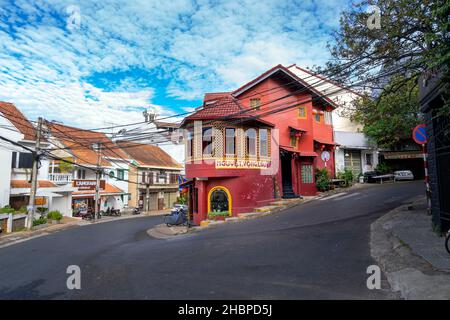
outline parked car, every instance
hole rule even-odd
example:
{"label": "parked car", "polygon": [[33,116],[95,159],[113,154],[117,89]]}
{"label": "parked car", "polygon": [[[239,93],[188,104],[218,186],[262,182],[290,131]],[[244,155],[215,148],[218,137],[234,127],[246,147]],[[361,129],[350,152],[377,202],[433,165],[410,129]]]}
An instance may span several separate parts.
{"label": "parked car", "polygon": [[367,183],[374,183],[378,181],[373,177],[375,177],[383,174],[377,171],[368,171],[366,172],[365,172],[363,176],[364,176],[364,182]]}
{"label": "parked car", "polygon": [[405,180],[414,180],[414,177],[413,173],[409,170],[399,170],[394,172],[395,179],[396,181]]}

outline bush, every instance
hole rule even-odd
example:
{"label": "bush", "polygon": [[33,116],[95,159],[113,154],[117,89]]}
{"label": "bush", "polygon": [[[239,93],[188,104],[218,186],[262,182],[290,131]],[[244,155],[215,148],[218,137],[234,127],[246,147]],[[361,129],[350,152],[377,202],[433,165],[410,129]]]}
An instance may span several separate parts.
{"label": "bush", "polygon": [[231,214],[227,211],[220,211],[216,212],[212,212],[208,213],[208,217],[211,218],[213,218],[219,216],[228,216]]}
{"label": "bush", "polygon": [[182,194],[183,195],[180,195],[177,199],[177,203],[180,204],[187,204],[187,198],[186,196]]}
{"label": "bush", "polygon": [[376,168],[375,170],[383,174],[390,173],[392,170],[392,168],[388,165],[385,163],[379,163]]}
{"label": "bush", "polygon": [[0,209],[0,214],[5,214],[14,213],[15,211],[16,210],[12,208],[8,205],[4,206],[4,207]]}
{"label": "bush", "polygon": [[20,207],[20,209],[16,212],[19,213],[27,213],[27,207],[25,206],[24,206]]}
{"label": "bush", "polygon": [[55,210],[56,211],[50,211],[47,215],[47,219],[52,220],[58,220],[58,221],[62,219],[63,217],[63,216],[59,211]]}
{"label": "bush", "polygon": [[325,168],[321,168],[323,169],[317,169],[316,172],[315,176],[316,180],[316,186],[319,191],[325,191],[329,190],[329,185],[330,179],[329,181],[328,170]]}
{"label": "bush", "polygon": [[41,217],[39,218],[34,220],[33,222],[33,226],[36,226],[41,225],[47,223],[47,219],[45,217]]}
{"label": "bush", "polygon": [[349,187],[352,183],[354,179],[354,175],[352,170],[349,168],[345,168],[344,171],[338,172],[337,177],[339,179],[341,179],[345,181],[345,185]]}

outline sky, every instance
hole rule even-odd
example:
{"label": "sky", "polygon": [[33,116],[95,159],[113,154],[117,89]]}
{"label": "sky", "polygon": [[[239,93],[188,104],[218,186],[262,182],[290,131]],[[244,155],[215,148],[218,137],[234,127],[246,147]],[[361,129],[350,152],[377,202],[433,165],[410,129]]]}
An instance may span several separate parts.
{"label": "sky", "polygon": [[204,92],[227,91],[235,89],[278,63],[286,65],[294,63],[304,68],[324,64],[330,56],[325,44],[331,40],[331,31],[339,26],[339,12],[350,5],[343,0],[303,1],[274,0],[201,1],[179,0],[78,1],[48,0],[42,1],[0,0],[0,100],[12,102],[32,120],[39,116],[83,128],[95,128],[143,121],[142,110],[151,109],[161,118],[191,111],[200,105]]}

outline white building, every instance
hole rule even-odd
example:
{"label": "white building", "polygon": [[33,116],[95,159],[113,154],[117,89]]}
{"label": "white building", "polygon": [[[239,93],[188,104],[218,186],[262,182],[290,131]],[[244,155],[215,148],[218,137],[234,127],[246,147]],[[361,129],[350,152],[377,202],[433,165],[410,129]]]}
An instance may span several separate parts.
{"label": "white building", "polygon": [[[133,160],[103,133],[81,129],[60,124],[54,123],[48,125],[50,136],[49,140],[59,148],[51,153],[60,160],[54,160],[50,165],[50,180],[59,185],[72,185],[77,189],[73,193],[72,207],[74,211],[83,211],[89,207],[94,208],[95,198],[96,172],[98,161],[103,173],[100,179],[100,210],[113,209],[122,209],[128,204],[129,198],[128,186],[129,172],[129,164]],[[63,159],[72,164],[68,170],[61,170]]]}
{"label": "white building", "polygon": [[378,165],[378,151],[376,146],[370,143],[366,136],[362,132],[362,125],[353,122],[345,115],[352,102],[360,97],[360,94],[348,88],[342,86],[319,75],[314,74],[309,71],[294,65],[287,67],[292,72],[329,98],[333,100],[339,107],[334,110],[332,114],[332,119],[334,131],[334,140],[338,145],[335,151],[335,165],[336,173],[342,171],[346,168],[351,168],[356,178],[358,174],[373,170]]}
{"label": "white building", "polygon": [[[11,103],[0,102],[0,136],[4,137],[14,142],[24,146],[23,148],[3,140],[0,145],[0,207],[7,205],[17,209],[28,205],[31,187],[31,175],[33,159],[31,151],[35,149],[35,129],[31,122]],[[39,208],[49,211],[54,210],[59,210],[64,216],[71,216],[72,212],[71,207],[72,193],[75,189],[70,186],[58,186],[49,180],[49,166],[50,160],[44,156],[40,158],[40,164],[38,172],[38,179],[35,205]],[[41,140],[41,148],[45,149],[51,147],[44,136]]]}

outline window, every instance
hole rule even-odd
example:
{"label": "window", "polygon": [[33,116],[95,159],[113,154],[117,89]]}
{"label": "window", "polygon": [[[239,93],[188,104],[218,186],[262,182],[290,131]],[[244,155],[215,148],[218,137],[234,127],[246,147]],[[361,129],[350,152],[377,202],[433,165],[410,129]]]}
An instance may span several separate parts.
{"label": "window", "polygon": [[256,156],[256,145],[257,141],[256,137],[257,133],[255,129],[251,128],[246,130],[246,155],[249,156]]}
{"label": "window", "polygon": [[146,183],[146,172],[142,172],[142,183]]}
{"label": "window", "polygon": [[31,169],[33,164],[33,157],[32,153],[17,152],[13,152],[12,155],[12,168],[29,169]]}
{"label": "window", "polygon": [[213,143],[213,136],[212,131],[213,131],[211,127],[207,128],[204,128],[202,134],[202,145],[203,155],[213,155],[212,151]]}
{"label": "window", "polygon": [[321,116],[319,112],[318,111],[314,114],[314,118],[316,122],[320,123],[321,121]]}
{"label": "window", "polygon": [[76,179],[84,179],[86,178],[85,173],[86,175],[86,171],[83,169],[78,169],[76,172]]}
{"label": "window", "polygon": [[307,164],[309,165],[302,165],[301,175],[302,183],[312,183],[314,182],[313,177],[313,165]]}
{"label": "window", "polygon": [[117,172],[117,178],[120,180],[124,180],[125,178],[125,170],[123,169],[118,169]]}
{"label": "window", "polygon": [[233,128],[226,128],[225,131],[225,137],[226,135],[225,144],[225,153],[228,155],[234,155],[235,153],[235,129]]}
{"label": "window", "polygon": [[261,129],[259,130],[260,148],[260,156],[268,156],[268,129]]}
{"label": "window", "polygon": [[254,99],[250,99],[250,108],[255,110],[259,110],[260,108],[260,98],[252,98]]}
{"label": "window", "polygon": [[306,108],[306,106],[300,106],[298,110],[298,117],[304,119],[308,118],[307,117]]}
{"label": "window", "polygon": [[109,173],[109,177],[112,178],[116,177],[115,176],[114,170],[113,172],[112,169]]}
{"label": "window", "polygon": [[186,148],[187,152],[187,157],[192,157],[193,155],[193,135],[192,131],[188,131],[187,133],[187,137],[186,142],[187,144]]}
{"label": "window", "polygon": [[331,125],[332,123],[332,112],[326,111],[325,114],[325,124]]}
{"label": "window", "polygon": [[295,148],[297,145],[297,137],[292,135],[290,137],[290,146]]}
{"label": "window", "polygon": [[229,212],[229,201],[227,193],[223,190],[221,189],[217,189],[212,192],[210,200],[210,208],[211,212]]}
{"label": "window", "polygon": [[373,154],[371,153],[366,153],[366,165],[367,165],[371,166],[373,162]]}

